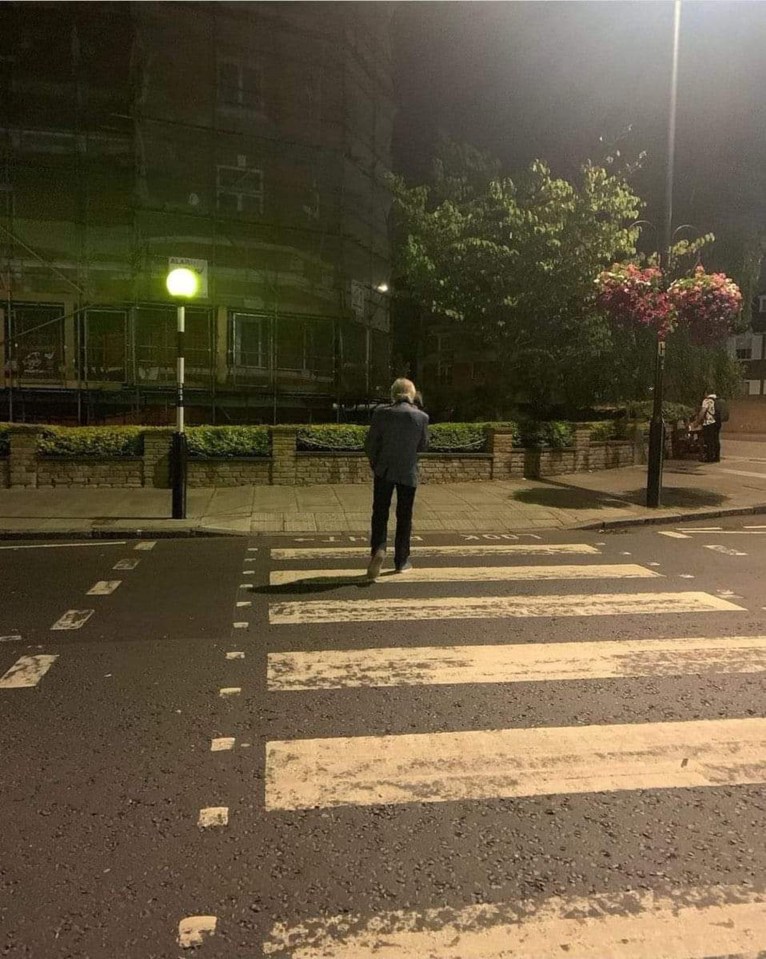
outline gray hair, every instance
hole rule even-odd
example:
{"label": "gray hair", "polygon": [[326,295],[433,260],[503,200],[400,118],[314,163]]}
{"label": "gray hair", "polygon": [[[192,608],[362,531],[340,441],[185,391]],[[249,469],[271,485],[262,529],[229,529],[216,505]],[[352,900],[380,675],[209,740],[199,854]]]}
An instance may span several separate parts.
{"label": "gray hair", "polygon": [[416,394],[416,388],[414,383],[410,380],[406,378],[397,378],[393,383],[391,387],[391,398],[394,403],[407,398],[410,402],[414,401]]}

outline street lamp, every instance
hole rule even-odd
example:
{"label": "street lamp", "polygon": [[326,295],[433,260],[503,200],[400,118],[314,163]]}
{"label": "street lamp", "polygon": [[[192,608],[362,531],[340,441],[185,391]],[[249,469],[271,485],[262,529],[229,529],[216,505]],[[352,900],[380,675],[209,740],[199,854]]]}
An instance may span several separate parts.
{"label": "street lamp", "polygon": [[197,273],[187,267],[176,267],[169,272],[166,279],[166,286],[169,294],[177,300],[177,375],[176,398],[176,429],[172,438],[171,459],[172,519],[186,519],[187,445],[184,420],[184,396],[185,362],[184,350],[185,328],[185,305],[183,301],[194,297],[198,291],[199,281]]}
{"label": "street lamp", "polygon": [[[679,48],[681,13],[681,0],[675,0],[669,110],[668,121],[667,155],[663,233],[659,254],[659,264],[664,276],[668,272],[672,239],[673,193]],[[650,425],[648,458],[646,507],[659,507],[661,498],[664,443],[664,426],[662,412],[665,353],[665,342],[662,335],[658,333],[656,351],[653,405],[653,411]]]}

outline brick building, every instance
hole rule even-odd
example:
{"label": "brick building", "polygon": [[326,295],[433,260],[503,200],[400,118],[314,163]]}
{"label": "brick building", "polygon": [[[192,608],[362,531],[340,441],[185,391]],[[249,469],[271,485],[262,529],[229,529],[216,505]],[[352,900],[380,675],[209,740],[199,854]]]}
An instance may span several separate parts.
{"label": "brick building", "polygon": [[175,370],[175,317],[163,284],[171,256],[197,260],[204,277],[202,294],[187,311],[187,402],[193,419],[211,422],[266,422],[328,418],[343,404],[363,403],[382,393],[389,379],[389,194],[386,186],[393,115],[389,39],[390,4],[371,3],[168,2],[157,3],[5,3],[0,10],[0,369],[0,419],[162,422],[172,411]]}

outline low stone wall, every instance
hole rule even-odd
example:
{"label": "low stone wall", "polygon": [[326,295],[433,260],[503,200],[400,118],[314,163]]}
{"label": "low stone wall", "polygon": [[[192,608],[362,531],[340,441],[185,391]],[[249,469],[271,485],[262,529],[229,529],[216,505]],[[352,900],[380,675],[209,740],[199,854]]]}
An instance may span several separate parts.
{"label": "low stone wall", "polygon": [[192,487],[232,487],[248,485],[270,485],[271,459],[232,458],[207,458],[205,459],[189,459],[188,464],[188,484]]}
{"label": "low stone wall", "polygon": [[130,457],[106,459],[92,458],[79,458],[37,457],[37,487],[81,487],[94,486],[110,488],[139,488],[143,486],[143,461],[141,457]]}
{"label": "low stone wall", "polygon": [[[645,459],[645,438],[638,434],[634,442],[625,441],[591,444],[588,429],[576,429],[574,446],[560,450],[514,449],[512,430],[496,429],[490,435],[489,452],[464,454],[426,453],[420,457],[421,478],[424,483],[439,484],[518,478],[535,478],[581,471],[598,470],[642,463]],[[82,487],[133,488],[137,487],[168,488],[170,484],[169,456],[172,431],[153,430],[144,437],[144,456],[108,459],[42,457],[37,454],[38,431],[30,426],[11,431],[11,456],[0,459],[0,487]],[[249,485],[367,484],[371,480],[367,457],[362,452],[301,452],[296,449],[297,431],[295,426],[272,427],[272,458],[225,458],[189,459],[188,480],[191,487],[231,487]]]}

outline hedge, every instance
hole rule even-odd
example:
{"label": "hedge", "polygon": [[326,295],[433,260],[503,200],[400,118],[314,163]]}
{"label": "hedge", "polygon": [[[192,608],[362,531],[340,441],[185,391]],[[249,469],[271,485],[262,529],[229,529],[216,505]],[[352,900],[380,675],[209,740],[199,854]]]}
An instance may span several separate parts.
{"label": "hedge", "polygon": [[572,422],[560,421],[539,422],[535,421],[527,421],[519,424],[518,437],[521,445],[525,448],[538,448],[559,449],[568,447],[573,445],[575,437],[575,426]]}
{"label": "hedge", "polygon": [[[435,452],[480,452],[486,450],[488,433],[491,427],[515,428],[515,424],[508,422],[503,423],[452,423],[434,424],[429,427],[430,441],[429,450]],[[364,440],[369,429],[365,426],[338,424],[306,425],[298,428],[297,449],[303,451],[361,451],[364,447]]]}
{"label": "hedge", "polygon": [[251,458],[268,457],[271,452],[271,436],[269,427],[263,426],[200,426],[188,428],[187,433],[188,449],[190,457],[195,458],[209,457],[238,458]]}
{"label": "hedge", "polygon": [[302,451],[362,451],[368,428],[364,426],[341,424],[325,424],[323,425],[306,425],[297,427],[297,450]]}
{"label": "hedge", "polygon": [[143,454],[143,436],[146,431],[145,427],[130,426],[112,427],[62,427],[44,426],[38,442],[38,454],[49,457],[93,457],[106,458],[139,456]]}

